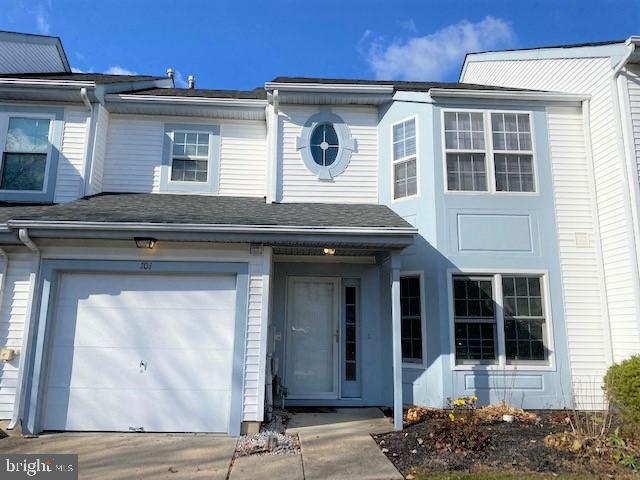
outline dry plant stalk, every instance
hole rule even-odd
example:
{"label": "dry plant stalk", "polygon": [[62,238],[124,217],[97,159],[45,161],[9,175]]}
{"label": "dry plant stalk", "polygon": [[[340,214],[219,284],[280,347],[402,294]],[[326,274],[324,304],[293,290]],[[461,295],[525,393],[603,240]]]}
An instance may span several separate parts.
{"label": "dry plant stalk", "polygon": [[573,398],[572,407],[568,414],[568,421],[574,433],[588,437],[600,437],[609,435],[611,428],[613,417],[610,407],[602,388],[602,383],[600,379],[593,378],[585,380],[573,382]]}

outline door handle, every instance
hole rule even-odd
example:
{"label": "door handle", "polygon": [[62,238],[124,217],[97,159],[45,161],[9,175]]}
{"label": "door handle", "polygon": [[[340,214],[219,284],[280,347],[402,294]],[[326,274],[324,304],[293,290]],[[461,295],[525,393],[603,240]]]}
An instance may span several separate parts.
{"label": "door handle", "polygon": [[336,341],[337,344],[339,344],[339,330],[336,330],[335,334],[334,332],[334,337]]}
{"label": "door handle", "polygon": [[147,365],[144,361],[140,361],[140,366],[139,364],[140,371],[146,371],[147,367]]}

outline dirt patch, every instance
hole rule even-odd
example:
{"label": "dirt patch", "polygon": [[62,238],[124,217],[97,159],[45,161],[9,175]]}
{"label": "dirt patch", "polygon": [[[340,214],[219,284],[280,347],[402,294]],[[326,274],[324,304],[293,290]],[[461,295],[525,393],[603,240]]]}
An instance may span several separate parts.
{"label": "dirt patch", "polygon": [[383,451],[403,475],[418,472],[436,473],[451,471],[489,471],[559,474],[577,473],[599,478],[638,478],[627,469],[605,457],[587,457],[545,446],[544,440],[547,435],[562,432],[567,429],[563,416],[556,413],[538,412],[539,421],[535,422],[502,422],[482,423],[478,428],[481,435],[486,436],[486,444],[481,450],[467,451],[456,451],[455,446],[444,445],[434,432],[440,431],[446,411],[432,414],[421,422],[406,427],[404,431],[372,436]]}

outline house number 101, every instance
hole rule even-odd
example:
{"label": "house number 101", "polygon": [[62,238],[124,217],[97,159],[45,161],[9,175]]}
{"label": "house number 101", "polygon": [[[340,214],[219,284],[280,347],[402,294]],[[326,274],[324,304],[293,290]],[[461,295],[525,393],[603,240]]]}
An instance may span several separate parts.
{"label": "house number 101", "polygon": [[152,266],[152,262],[140,262],[140,270],[151,270]]}

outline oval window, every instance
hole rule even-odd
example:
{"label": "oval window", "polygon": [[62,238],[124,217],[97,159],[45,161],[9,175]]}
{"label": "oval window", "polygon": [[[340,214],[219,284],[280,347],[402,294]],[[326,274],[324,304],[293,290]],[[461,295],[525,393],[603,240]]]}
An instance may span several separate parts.
{"label": "oval window", "polygon": [[333,125],[329,123],[324,123],[316,126],[311,134],[310,143],[310,148],[312,157],[315,163],[321,166],[330,166],[336,161],[339,149],[339,142],[337,133]]}

